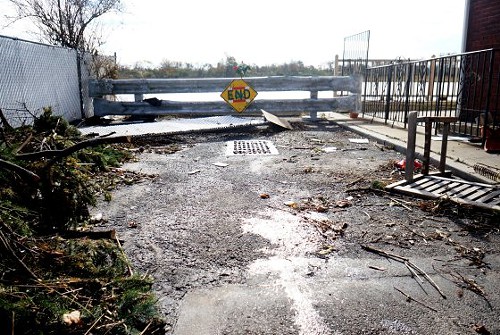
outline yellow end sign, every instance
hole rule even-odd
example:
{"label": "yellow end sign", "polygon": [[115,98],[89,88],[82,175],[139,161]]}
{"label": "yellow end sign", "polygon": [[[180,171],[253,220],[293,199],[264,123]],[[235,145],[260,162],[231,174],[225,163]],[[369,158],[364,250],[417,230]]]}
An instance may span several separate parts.
{"label": "yellow end sign", "polygon": [[247,83],[242,79],[236,79],[231,82],[221,94],[221,97],[235,110],[240,113],[244,111],[251,103],[255,98],[257,96],[257,92]]}

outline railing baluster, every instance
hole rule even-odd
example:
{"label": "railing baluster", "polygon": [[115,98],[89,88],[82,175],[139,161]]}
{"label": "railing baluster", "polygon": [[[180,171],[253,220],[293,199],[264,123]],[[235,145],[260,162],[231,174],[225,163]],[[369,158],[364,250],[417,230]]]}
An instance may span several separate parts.
{"label": "railing baluster", "polygon": [[[468,136],[478,136],[481,127],[488,126],[494,129],[500,127],[500,100],[499,96],[500,88],[500,76],[498,72],[500,65],[500,58],[496,49],[483,50],[398,64],[394,62],[392,64],[367,68],[365,87],[371,88],[364,93],[364,103],[363,110],[366,115],[378,118],[386,124],[390,121],[394,122],[400,122],[403,127],[407,126],[409,112],[414,111],[419,112],[419,116],[435,116],[458,117],[456,124],[451,124],[450,132]],[[436,123],[435,134],[441,127],[441,123]],[[483,146],[485,139],[483,132]]]}

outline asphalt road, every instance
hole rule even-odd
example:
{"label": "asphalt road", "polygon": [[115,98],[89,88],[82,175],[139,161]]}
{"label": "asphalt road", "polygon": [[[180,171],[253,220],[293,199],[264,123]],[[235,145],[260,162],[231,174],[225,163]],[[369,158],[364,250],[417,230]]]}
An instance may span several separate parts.
{"label": "asphalt road", "polygon": [[[110,203],[102,203],[92,211],[102,213],[107,221],[103,228],[115,227],[129,258],[137,270],[153,276],[160,309],[168,323],[167,334],[475,334],[500,334],[500,252],[498,218],[456,206],[446,201],[432,202],[366,189],[372,185],[387,184],[402,177],[393,170],[393,162],[403,158],[396,151],[371,143],[353,143],[350,139],[359,137],[324,120],[315,124],[295,124],[296,130],[281,131],[265,126],[238,132],[174,136],[143,146],[137,162],[126,164],[125,169],[156,176],[137,184],[116,190]],[[278,155],[226,155],[228,140],[266,140],[275,145]]]}

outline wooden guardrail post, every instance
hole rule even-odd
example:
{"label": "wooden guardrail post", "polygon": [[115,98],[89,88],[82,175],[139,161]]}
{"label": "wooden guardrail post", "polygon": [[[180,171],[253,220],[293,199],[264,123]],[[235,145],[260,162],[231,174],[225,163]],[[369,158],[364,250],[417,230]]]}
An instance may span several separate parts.
{"label": "wooden guardrail post", "polygon": [[[310,91],[310,99],[314,100],[318,100],[318,91]],[[315,120],[317,120],[317,111],[311,111],[310,114],[310,119],[314,121]]]}

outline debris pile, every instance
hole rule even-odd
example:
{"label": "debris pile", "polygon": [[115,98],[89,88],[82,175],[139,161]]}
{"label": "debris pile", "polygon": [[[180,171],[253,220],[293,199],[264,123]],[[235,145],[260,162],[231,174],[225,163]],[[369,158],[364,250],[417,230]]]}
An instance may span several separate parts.
{"label": "debris pile", "polygon": [[50,108],[46,108],[40,116],[34,118],[33,125],[13,129],[2,116],[0,130],[0,327],[8,334],[101,334],[158,333],[165,325],[158,315],[155,304],[156,299],[151,292],[152,278],[133,273],[114,231],[97,232],[91,231],[88,206],[95,204],[97,194],[104,194],[104,199],[111,200],[105,194],[117,185],[133,183],[144,177],[127,173],[118,169],[119,164],[132,156],[129,152],[116,147],[114,143],[130,142],[130,138],[122,137],[82,138],[77,130],[60,117],[53,116]]}

